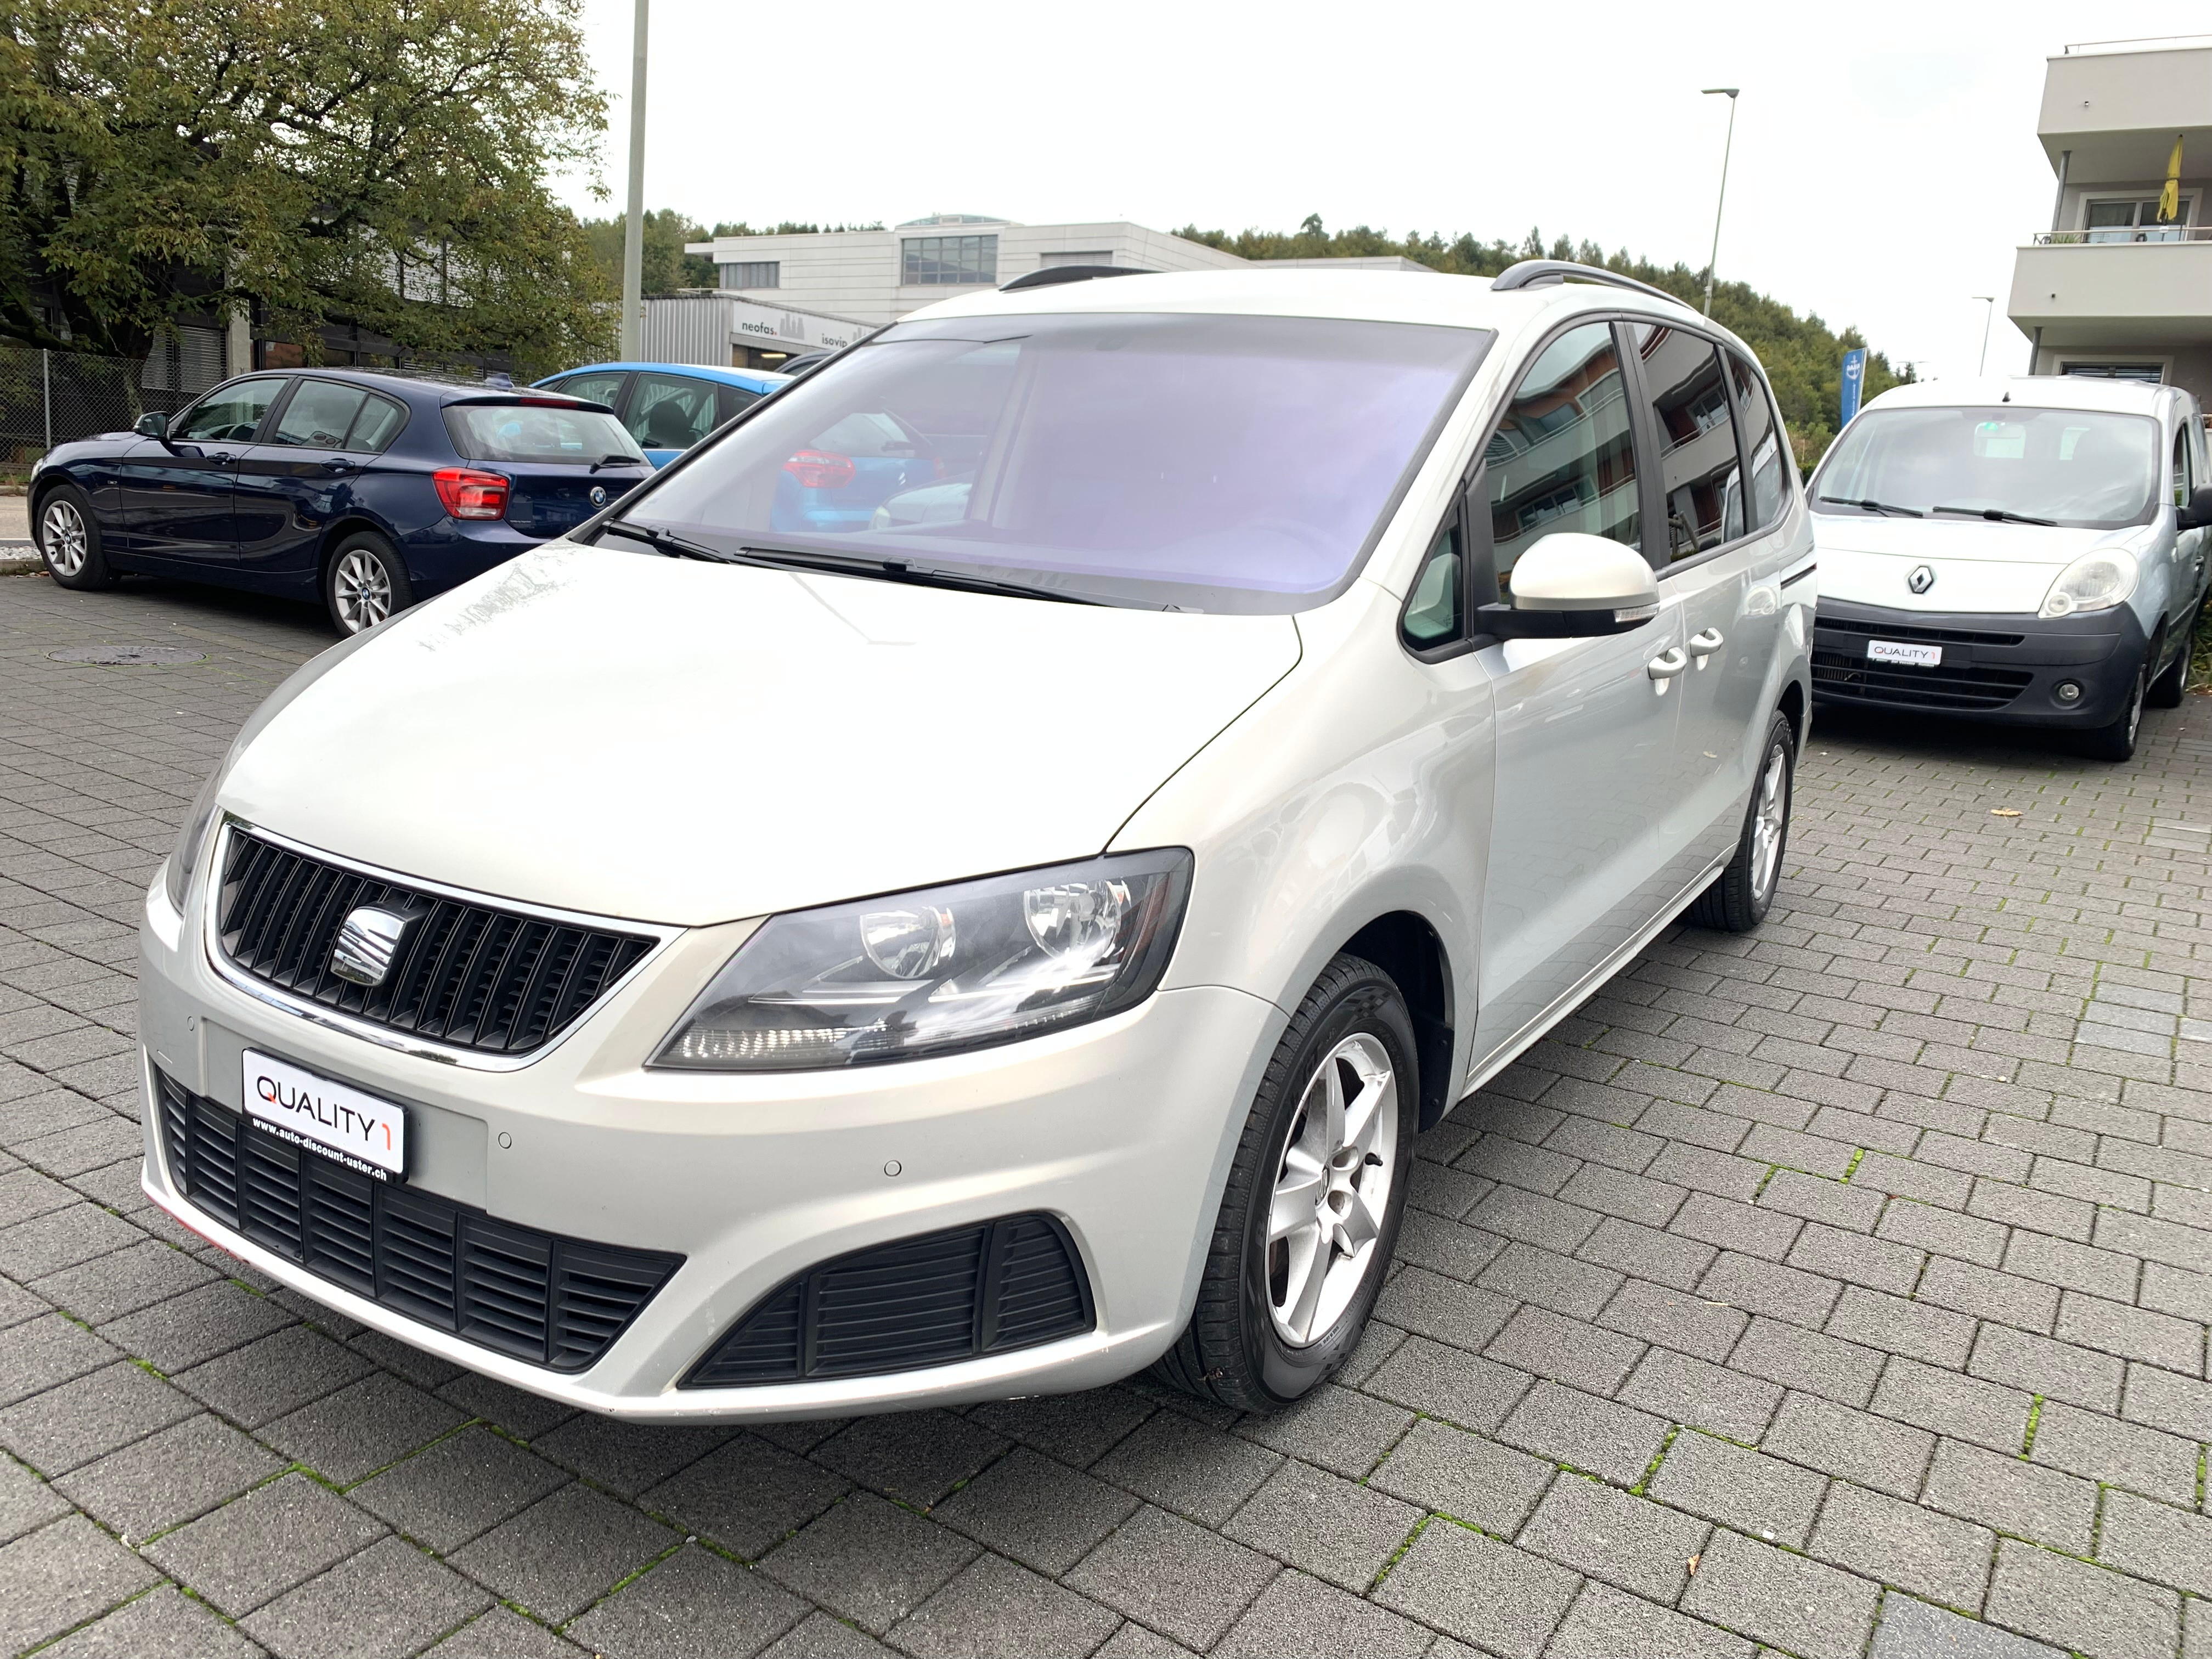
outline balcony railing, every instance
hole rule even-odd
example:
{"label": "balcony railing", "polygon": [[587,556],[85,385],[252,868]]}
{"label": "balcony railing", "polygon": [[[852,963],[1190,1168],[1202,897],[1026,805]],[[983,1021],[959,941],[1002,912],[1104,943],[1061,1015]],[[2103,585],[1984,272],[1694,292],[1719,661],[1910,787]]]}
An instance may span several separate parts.
{"label": "balcony railing", "polygon": [[2212,241],[2212,225],[2154,225],[2132,228],[2122,227],[2035,233],[2031,240],[2033,246],[2142,244]]}

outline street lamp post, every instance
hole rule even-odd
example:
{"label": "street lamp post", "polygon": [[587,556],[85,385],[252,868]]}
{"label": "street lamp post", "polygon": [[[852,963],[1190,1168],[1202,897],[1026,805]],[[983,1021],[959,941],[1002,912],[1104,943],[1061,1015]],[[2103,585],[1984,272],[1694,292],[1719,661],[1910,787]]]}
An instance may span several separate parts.
{"label": "street lamp post", "polygon": [[1984,328],[1978,368],[1978,377],[1985,374],[1987,349],[1994,313],[1994,296],[1985,295],[1970,296],[1986,304]]}
{"label": "street lamp post", "polygon": [[1704,95],[1725,95],[1729,100],[1730,106],[1718,198],[1717,204],[1712,244],[1705,291],[1704,314],[1710,316],[1711,312],[1718,245],[1729,161],[1732,149],[1733,124],[1740,88],[1714,88],[1703,89]]}
{"label": "street lamp post", "polygon": [[635,0],[634,52],[630,100],[630,125],[628,187],[618,351],[623,361],[637,361],[642,357],[642,294],[643,185],[648,24],[648,0]]}

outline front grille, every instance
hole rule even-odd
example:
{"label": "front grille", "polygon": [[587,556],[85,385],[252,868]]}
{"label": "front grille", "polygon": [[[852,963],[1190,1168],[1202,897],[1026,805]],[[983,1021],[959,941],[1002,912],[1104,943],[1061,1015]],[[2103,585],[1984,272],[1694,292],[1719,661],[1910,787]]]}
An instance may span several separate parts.
{"label": "front grille", "polygon": [[902,1371],[1037,1346],[1090,1329],[1095,1322],[1087,1278],[1062,1225],[1048,1215],[1026,1214],[908,1239],[841,1256],[787,1282],[754,1307],[684,1378],[684,1388],[715,1388]]}
{"label": "front grille", "polygon": [[[413,1036],[489,1054],[520,1054],[539,1047],[570,1025],[652,949],[653,937],[553,921],[423,892],[301,854],[235,828],[229,834],[218,905],[221,945],[231,961],[252,977],[301,999]],[[415,918],[380,984],[364,988],[331,972],[332,947],[349,914],[371,903]]]}
{"label": "front grille", "polygon": [[1828,614],[1816,613],[1816,629],[1836,631],[1859,636],[1890,640],[1997,647],[2018,647],[2027,638],[2022,633],[1975,630],[1838,617]]}
{"label": "front grille", "polygon": [[580,1371],[596,1361],[681,1263],[680,1255],[604,1245],[520,1227],[434,1194],[376,1180],[277,1138],[240,1114],[189,1091],[156,1070],[160,1133],[172,1181],[198,1208],[325,1279],[426,1324],[504,1354],[559,1371]]}
{"label": "front grille", "polygon": [[2031,671],[1978,665],[1916,668],[1873,662],[1864,657],[1816,649],[1811,658],[1815,693],[1833,700],[1930,710],[1986,711],[2003,708],[2033,680]]}

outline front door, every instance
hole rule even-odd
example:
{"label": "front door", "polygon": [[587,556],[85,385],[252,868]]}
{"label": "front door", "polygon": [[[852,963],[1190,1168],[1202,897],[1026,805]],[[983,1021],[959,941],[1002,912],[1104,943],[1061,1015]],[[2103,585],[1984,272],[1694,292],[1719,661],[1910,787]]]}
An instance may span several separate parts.
{"label": "front door", "polygon": [[[1676,726],[1686,660],[1680,605],[1626,634],[1588,640],[1504,641],[1479,651],[1494,697],[1496,753],[1493,817],[1484,905],[1480,999],[1474,1052],[1480,1058],[1504,1048],[1628,945],[1673,895],[1668,890],[1670,804],[1678,786]],[[1486,450],[1483,484],[1495,573],[1502,593],[1517,556],[1547,532],[1571,530],[1601,535],[1639,549],[1663,536],[1644,522],[1640,465],[1618,330],[1606,322],[1577,325],[1550,341],[1528,366]]]}
{"label": "front door", "polygon": [[173,422],[166,438],[136,444],[119,465],[119,507],[134,556],[164,560],[231,562],[234,539],[234,497],[237,463],[285,381],[276,377],[256,377],[219,386]]}

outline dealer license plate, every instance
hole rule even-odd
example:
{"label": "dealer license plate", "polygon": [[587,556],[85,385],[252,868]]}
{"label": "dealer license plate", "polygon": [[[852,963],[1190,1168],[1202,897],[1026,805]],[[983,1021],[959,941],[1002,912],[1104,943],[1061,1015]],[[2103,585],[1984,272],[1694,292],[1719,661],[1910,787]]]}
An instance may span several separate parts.
{"label": "dealer license plate", "polygon": [[382,1181],[404,1177],[407,1120],[403,1107],[249,1048],[242,1055],[243,1097],[248,1115],[275,1134]]}
{"label": "dealer license plate", "polygon": [[1868,659],[1874,661],[1918,667],[1939,667],[1942,661],[1942,649],[1941,646],[1870,640],[1867,647]]}

